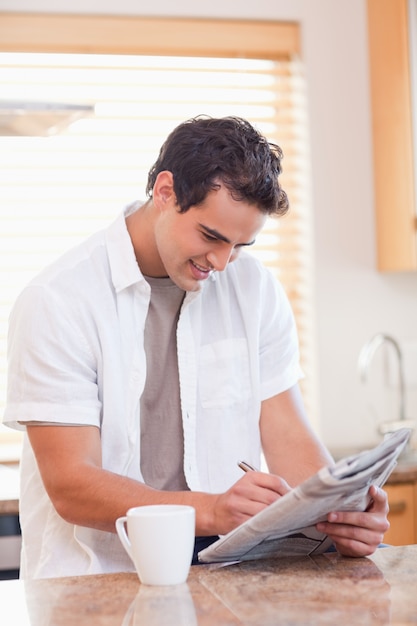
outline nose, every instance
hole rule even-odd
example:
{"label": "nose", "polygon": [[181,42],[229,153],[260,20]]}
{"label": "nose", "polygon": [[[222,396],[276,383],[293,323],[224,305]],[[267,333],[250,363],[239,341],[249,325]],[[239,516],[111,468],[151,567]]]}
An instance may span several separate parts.
{"label": "nose", "polygon": [[229,262],[230,262],[235,258],[236,254],[235,250],[233,246],[229,246],[221,249],[217,249],[214,251],[209,252],[206,256],[208,262],[213,269],[217,271],[223,271]]}

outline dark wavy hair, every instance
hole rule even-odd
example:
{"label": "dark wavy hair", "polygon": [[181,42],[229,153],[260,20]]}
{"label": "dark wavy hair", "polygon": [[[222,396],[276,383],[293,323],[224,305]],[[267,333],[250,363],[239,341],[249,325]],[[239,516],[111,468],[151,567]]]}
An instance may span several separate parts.
{"label": "dark wavy hair", "polygon": [[201,204],[209,192],[218,189],[222,182],[236,201],[244,201],[257,206],[261,212],[267,214],[284,215],[289,207],[287,195],[277,180],[282,171],[281,162],[283,155],[281,148],[277,145],[269,142],[246,120],[238,117],[213,118],[208,116],[198,116],[182,123],[171,132],[162,146],[157,160],[149,171],[146,192],[150,198],[158,174],[162,171],[170,171],[173,175],[174,192],[181,212],[187,211],[190,207]]}

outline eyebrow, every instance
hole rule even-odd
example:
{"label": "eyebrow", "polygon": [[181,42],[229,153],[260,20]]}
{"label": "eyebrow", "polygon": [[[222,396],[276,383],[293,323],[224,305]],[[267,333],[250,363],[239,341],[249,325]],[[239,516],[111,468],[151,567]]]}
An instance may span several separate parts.
{"label": "eyebrow", "polygon": [[[226,243],[231,244],[231,241],[226,237],[216,230],[208,227],[201,223],[199,223],[199,226],[209,234],[214,237]],[[250,246],[254,244],[255,240],[252,241],[247,243],[241,243],[235,245],[237,246]]]}

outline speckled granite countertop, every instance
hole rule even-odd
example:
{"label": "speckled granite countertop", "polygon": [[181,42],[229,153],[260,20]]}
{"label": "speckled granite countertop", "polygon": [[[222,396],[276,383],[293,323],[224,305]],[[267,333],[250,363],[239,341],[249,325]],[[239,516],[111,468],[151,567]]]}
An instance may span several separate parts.
{"label": "speckled granite countertop", "polygon": [[97,626],[196,626],[220,626],[244,624],[248,626],[289,625],[348,625],[417,624],[417,545],[379,549],[371,558],[357,559],[344,558],[334,553],[313,557],[274,559],[243,563],[220,567],[216,565],[192,566],[187,583],[174,587],[149,587],[141,585],[135,574],[118,574],[29,581],[0,581],[0,601],[2,620],[5,615],[7,626],[78,626],[86,624]]}

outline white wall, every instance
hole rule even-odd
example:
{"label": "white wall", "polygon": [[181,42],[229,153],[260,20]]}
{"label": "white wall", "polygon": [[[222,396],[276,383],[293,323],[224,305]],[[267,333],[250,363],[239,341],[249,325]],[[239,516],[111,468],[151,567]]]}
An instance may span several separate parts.
{"label": "white wall", "polygon": [[[204,4],[189,0],[154,0],[152,4],[133,0],[36,0],[37,11],[221,17],[298,20],[302,23],[304,57],[309,87],[312,169],[312,185],[315,238],[314,262],[316,279],[315,290],[322,436],[331,447],[372,444],[377,440],[376,425],[368,406],[369,400],[387,414],[383,418],[397,418],[395,389],[383,390],[379,378],[371,389],[378,397],[370,397],[370,388],[360,384],[357,372],[357,358],[362,345],[376,332],[383,331],[396,337],[407,351],[406,366],[417,373],[417,349],[412,353],[407,348],[417,341],[417,273],[384,275],[375,271],[371,134],[369,100],[366,16],[365,0],[259,0],[255,3],[244,0],[214,0]],[[0,11],[34,11],[34,0],[0,0]],[[417,419],[417,384],[407,387],[408,416]]]}

